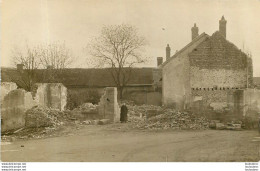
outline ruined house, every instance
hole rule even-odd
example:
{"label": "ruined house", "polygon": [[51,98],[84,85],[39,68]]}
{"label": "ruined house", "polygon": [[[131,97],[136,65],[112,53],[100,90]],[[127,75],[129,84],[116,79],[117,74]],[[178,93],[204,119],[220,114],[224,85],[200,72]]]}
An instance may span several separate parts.
{"label": "ruined house", "polygon": [[238,104],[243,100],[240,98],[241,94],[238,90],[243,90],[252,86],[253,73],[252,72],[252,59],[229,41],[227,40],[226,27],[227,22],[223,16],[219,22],[219,30],[213,33],[211,36],[205,33],[199,34],[199,29],[195,23],[191,30],[191,42],[178,51],[171,57],[169,53],[170,49],[168,45],[166,49],[166,61],[158,67],[160,68],[162,73],[162,101],[165,106],[173,106],[179,109],[199,108],[199,111],[210,108],[215,108],[222,109],[232,104]]}

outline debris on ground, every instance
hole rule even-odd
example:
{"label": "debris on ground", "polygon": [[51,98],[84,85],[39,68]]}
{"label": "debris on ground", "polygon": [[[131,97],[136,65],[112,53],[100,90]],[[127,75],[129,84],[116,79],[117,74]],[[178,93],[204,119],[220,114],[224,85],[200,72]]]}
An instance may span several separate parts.
{"label": "debris on ground", "polygon": [[242,121],[235,121],[225,122],[223,123],[219,120],[211,120],[210,123],[210,127],[211,129],[222,130],[242,130],[242,125],[243,125]]}
{"label": "debris on ground", "polygon": [[63,124],[62,120],[64,120],[65,114],[62,112],[58,110],[44,107],[40,107],[36,106],[38,107],[34,107],[26,111],[25,116],[26,114],[25,121],[25,127],[27,128],[31,128],[48,127],[53,127],[58,126]]}
{"label": "debris on ground", "polygon": [[203,129],[208,129],[209,127],[209,120],[207,119],[203,116],[199,116],[189,112],[180,112],[173,109],[167,108],[163,108],[159,106],[147,105],[142,105],[140,106],[130,106],[128,107],[129,111],[129,121],[132,125],[134,128],[145,129],[151,129],[155,130],[166,129],[172,129],[177,130],[190,129],[194,130]]}
{"label": "debris on ground", "polygon": [[100,120],[99,120],[98,124],[100,125],[104,125],[110,123],[110,119],[102,119]]}
{"label": "debris on ground", "polygon": [[91,103],[85,103],[72,110],[72,116],[77,119],[83,121],[81,120],[85,120],[89,119],[91,120],[95,119],[99,119],[98,110],[98,105],[95,105]]}
{"label": "debris on ground", "polygon": [[83,103],[83,104],[72,110],[75,111],[82,111],[89,112],[93,112],[97,111],[97,106],[99,105],[95,105],[91,103]]}
{"label": "debris on ground", "polygon": [[73,126],[74,127],[76,125],[74,120],[71,120],[71,112],[69,111],[60,111],[58,110],[45,107],[36,106],[26,111],[25,116],[25,127],[20,128],[16,130],[10,130],[2,133],[2,135],[1,139],[3,140],[12,141],[15,139],[23,139],[42,138],[52,136],[59,134],[59,131],[63,130],[67,127]]}

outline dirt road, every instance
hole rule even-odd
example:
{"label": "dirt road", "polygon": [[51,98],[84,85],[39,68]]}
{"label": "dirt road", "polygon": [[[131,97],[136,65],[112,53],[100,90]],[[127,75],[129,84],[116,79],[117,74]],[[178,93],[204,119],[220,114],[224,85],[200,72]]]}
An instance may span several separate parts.
{"label": "dirt road", "polygon": [[236,161],[259,161],[260,139],[257,131],[229,131],[219,130],[191,131],[152,131],[130,130],[122,129],[120,125],[110,126],[88,126],[66,136],[42,139],[22,141],[15,141],[10,144],[5,143],[1,145],[1,160],[8,162],[14,161],[25,162],[39,162],[43,161],[48,162],[99,162],[103,161],[110,162],[143,162],[149,161],[161,162],[184,161],[195,162],[200,161],[202,162],[207,161],[214,162],[225,161],[229,162]]}

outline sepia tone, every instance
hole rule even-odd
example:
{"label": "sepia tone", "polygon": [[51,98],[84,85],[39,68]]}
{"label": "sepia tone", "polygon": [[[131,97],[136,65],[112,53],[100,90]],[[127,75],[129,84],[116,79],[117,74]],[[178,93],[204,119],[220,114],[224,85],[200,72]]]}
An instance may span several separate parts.
{"label": "sepia tone", "polygon": [[[8,162],[255,162],[259,161],[260,133],[260,95],[259,48],[260,24],[257,19],[260,8],[260,1],[247,2],[236,0],[228,2],[222,1],[178,1],[152,1],[148,0],[138,1],[101,1],[83,0],[71,1],[27,0],[22,3],[15,0],[1,2],[2,13],[1,34],[1,161]],[[198,9],[205,9],[204,14]],[[112,13],[114,9],[118,14]]]}

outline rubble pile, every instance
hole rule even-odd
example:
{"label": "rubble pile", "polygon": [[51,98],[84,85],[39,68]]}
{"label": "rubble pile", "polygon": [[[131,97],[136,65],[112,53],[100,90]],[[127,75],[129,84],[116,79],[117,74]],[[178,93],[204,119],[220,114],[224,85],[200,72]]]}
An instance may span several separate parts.
{"label": "rubble pile", "polygon": [[96,111],[97,109],[97,105],[95,105],[91,103],[85,103],[81,105],[74,109],[73,111]]}
{"label": "rubble pile", "polygon": [[[163,107],[157,106],[147,105],[144,105],[140,106],[129,106],[129,120],[132,124],[134,128],[145,129],[153,129],[157,130],[164,129],[174,129],[178,130],[189,129],[195,130],[202,129],[208,129],[209,127],[209,122],[206,118],[202,116],[198,116],[191,113],[185,112],[180,112],[173,109],[161,108]],[[149,111],[153,111],[153,116],[149,117]]]}
{"label": "rubble pile", "polygon": [[58,110],[44,107],[40,107],[36,106],[26,111],[25,116],[26,114],[25,121],[25,127],[30,128],[49,127],[53,127],[61,125],[65,123],[63,122],[67,117],[66,112],[62,112]]}
{"label": "rubble pile", "polygon": [[219,120],[211,120],[210,123],[209,127],[212,129],[223,130],[242,130],[242,128],[245,128],[245,124],[241,121],[237,120],[238,121],[222,122]]}
{"label": "rubble pile", "polygon": [[146,117],[147,113],[148,115],[147,111],[151,110],[155,110],[159,112],[163,110],[164,109],[160,106],[148,105],[139,105],[141,106],[133,105],[127,105],[129,111],[129,115],[132,116]]}
{"label": "rubble pile", "polygon": [[73,117],[77,119],[82,121],[83,120],[90,120],[97,119],[99,118],[98,113],[98,105],[94,105],[91,103],[85,103],[83,104],[78,107],[74,109],[73,108],[72,115]]}

